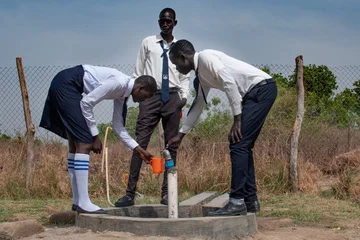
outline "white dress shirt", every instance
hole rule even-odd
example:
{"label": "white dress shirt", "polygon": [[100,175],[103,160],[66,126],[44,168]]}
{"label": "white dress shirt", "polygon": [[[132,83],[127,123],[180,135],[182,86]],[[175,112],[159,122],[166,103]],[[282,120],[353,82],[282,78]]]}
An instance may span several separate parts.
{"label": "white dress shirt", "polygon": [[129,149],[133,149],[139,145],[128,133],[124,126],[124,120],[122,116],[123,106],[126,97],[129,97],[134,85],[134,79],[115,69],[104,67],[86,65],[82,65],[84,70],[84,76],[83,80],[84,84],[84,95],[80,103],[83,115],[84,116],[92,136],[97,136],[99,132],[95,121],[93,109],[95,105],[103,100],[108,99],[114,100],[114,107],[112,123],[112,128],[119,138]]}
{"label": "white dress shirt", "polygon": [[[219,51],[211,50],[205,50],[194,54],[194,66],[198,73],[200,85],[202,86],[205,96],[207,96],[210,89],[213,88],[223,91],[226,95],[230,104],[233,116],[240,114],[242,111],[242,107],[241,103],[245,94],[251,90],[251,88],[263,80],[272,78],[270,75],[255,67],[249,64],[231,57]],[[193,127],[198,120],[205,104],[202,92],[199,85],[199,92],[195,103],[189,114],[186,118],[180,132],[184,133],[188,133]]]}
{"label": "white dress shirt", "polygon": [[[175,36],[172,42],[168,43],[160,35],[153,36],[149,36],[143,40],[137,57],[135,69],[133,76],[136,78],[142,75],[149,75],[155,78],[157,84],[157,88],[161,89],[162,82],[162,78],[163,58],[160,56],[163,54],[163,50],[161,47],[160,42],[163,41],[164,47],[165,49],[169,49],[170,45],[176,41]],[[184,75],[180,73],[176,70],[176,66],[168,59],[169,73],[169,88],[178,88],[181,98],[186,98],[189,90],[189,78],[190,74]],[[169,53],[167,50],[167,57]]]}

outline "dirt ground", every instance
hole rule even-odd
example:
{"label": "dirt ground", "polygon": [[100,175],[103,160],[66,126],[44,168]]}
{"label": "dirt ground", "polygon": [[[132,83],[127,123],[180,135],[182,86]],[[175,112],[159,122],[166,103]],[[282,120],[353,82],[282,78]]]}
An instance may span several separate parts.
{"label": "dirt ground", "polygon": [[[297,226],[291,219],[277,218],[259,218],[257,219],[258,225],[258,232],[253,236],[245,238],[243,240],[278,240],[282,239],[291,240],[360,240],[360,220],[350,220],[345,222],[339,223],[338,227],[333,227],[316,225],[310,226]],[[72,240],[76,239],[97,240],[168,240],[208,240],[205,238],[180,238],[170,237],[148,236],[140,236],[129,233],[109,232],[96,233],[89,230],[72,227],[48,227],[44,232],[22,239],[25,240],[37,240],[41,239],[48,240]]]}

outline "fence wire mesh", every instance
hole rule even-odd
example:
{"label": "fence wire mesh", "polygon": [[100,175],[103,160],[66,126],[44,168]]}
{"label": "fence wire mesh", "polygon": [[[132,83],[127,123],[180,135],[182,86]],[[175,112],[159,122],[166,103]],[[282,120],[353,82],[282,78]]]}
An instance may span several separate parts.
{"label": "fence wire mesh", "polygon": [[[348,151],[359,146],[360,134],[358,130],[358,120],[360,112],[360,66],[347,66],[333,67],[309,65],[304,65],[304,82],[306,94],[305,106],[306,110],[303,127],[300,137],[300,146],[303,156],[308,159],[324,158],[323,153],[327,152],[326,156],[332,156],[341,152]],[[296,114],[297,104],[297,97],[294,71],[295,65],[266,65],[254,65],[268,72],[276,79],[279,90],[277,99],[268,117],[260,137],[260,147],[265,144],[277,146],[275,143],[280,142],[284,145],[289,145],[292,129]],[[16,67],[1,67],[0,72],[0,135],[13,137],[25,135],[26,130],[19,81]],[[72,66],[25,66],[24,70],[31,107],[32,120],[36,128],[36,138],[43,141],[60,140],[57,136],[38,126],[40,121],[45,100],[52,79],[59,71]],[[214,142],[226,142],[228,132],[232,120],[229,105],[225,93],[215,90],[211,90],[208,99],[208,103],[202,115],[202,120],[193,131]],[[112,101],[103,101],[94,108],[95,116],[98,124],[107,124],[111,122],[113,105]],[[133,73],[134,65],[106,65],[115,68],[129,75]],[[133,136],[135,131],[136,115],[134,120],[129,122],[127,129]],[[193,98],[193,94],[189,93],[188,106],[184,110],[184,117]],[[137,104],[130,103],[136,110]],[[189,88],[192,89],[192,77]],[[311,151],[307,149],[318,149]]]}

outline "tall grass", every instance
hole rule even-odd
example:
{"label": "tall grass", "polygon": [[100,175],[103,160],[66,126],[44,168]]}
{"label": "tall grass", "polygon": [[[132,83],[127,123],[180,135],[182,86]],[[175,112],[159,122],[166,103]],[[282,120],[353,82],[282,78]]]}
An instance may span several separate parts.
{"label": "tall grass", "polygon": [[[341,198],[360,199],[360,150],[347,154],[342,154],[358,147],[360,140],[360,133],[357,129],[348,130],[335,125],[326,124],[319,118],[307,113],[304,120],[299,142],[298,162],[300,190],[307,193],[317,194],[319,190],[318,183],[326,174],[337,180],[332,187],[331,195]],[[196,194],[205,191],[217,191],[221,193],[230,191],[231,167],[227,134],[231,127],[232,119],[228,112],[222,111],[215,106],[208,113],[207,118],[197,125],[192,132],[185,137],[178,153],[177,166],[179,170],[178,182],[180,193]],[[67,147],[57,142],[42,143],[38,141],[35,147],[34,177],[31,192],[26,194],[25,187],[24,159],[26,154],[24,140],[20,137],[13,139],[1,137],[0,142],[0,197],[16,199],[31,197],[42,198],[66,198],[71,196],[71,189],[67,169]],[[288,164],[292,126],[296,113],[296,95],[295,90],[279,88],[278,97],[266,121],[262,131],[255,145],[254,152],[258,191],[264,194],[280,194],[288,192],[290,187],[288,180]],[[109,169],[111,195],[120,196],[125,193],[130,160],[132,152],[125,148],[123,144],[118,141],[109,141]],[[105,196],[105,173],[101,172],[101,155],[91,154],[90,160],[89,191],[92,196]],[[160,195],[162,176],[152,174],[150,166],[143,164],[137,191],[149,195]],[[149,146],[149,151],[158,156],[160,151],[156,140],[158,136],[153,136]]]}
{"label": "tall grass", "polygon": [[[71,197],[71,189],[67,169],[67,147],[57,142],[36,144],[35,149],[34,175],[32,189],[28,195],[25,190],[24,168],[25,146],[23,139],[1,140],[0,149],[0,197],[4,198],[19,199],[30,197],[35,198],[66,198]],[[341,128],[318,126],[317,132],[322,130],[323,134],[315,135],[313,130],[305,126],[301,134],[299,154],[299,168],[300,188],[303,192],[316,194],[318,190],[317,183],[324,174],[332,174],[339,179],[337,185],[332,187],[334,194],[340,198],[358,199],[360,186],[359,173],[355,164],[350,172],[345,168],[340,172],[334,173],[339,164],[328,165],[334,157],[344,152],[347,147],[347,135]],[[178,152],[177,164],[179,171],[179,191],[194,194],[206,191],[217,191],[221,194],[230,190],[231,164],[229,154],[229,147],[225,136],[210,140],[196,132],[185,138]],[[283,128],[268,120],[254,148],[254,154],[256,169],[258,191],[264,194],[281,194],[289,191],[288,172],[287,163],[289,158],[290,134],[289,128]],[[110,189],[111,195],[120,196],[125,193],[131,153],[122,143],[118,142],[109,143]],[[101,155],[91,154],[90,160],[89,189],[90,194],[95,197],[105,196],[105,173],[101,172]],[[148,195],[160,195],[162,176],[152,174],[150,166],[143,164],[138,185],[138,191]],[[148,150],[159,156],[159,148],[153,143]],[[355,142],[359,140],[360,136],[353,136],[353,146],[356,146]],[[329,171],[329,166],[334,168],[334,172]]]}

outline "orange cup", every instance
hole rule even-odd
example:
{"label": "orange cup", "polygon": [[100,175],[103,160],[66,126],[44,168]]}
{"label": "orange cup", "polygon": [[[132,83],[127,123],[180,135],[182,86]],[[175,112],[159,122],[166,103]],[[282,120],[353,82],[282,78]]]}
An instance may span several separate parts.
{"label": "orange cup", "polygon": [[157,174],[161,174],[164,170],[164,158],[152,158],[150,163],[152,167],[153,173]]}

